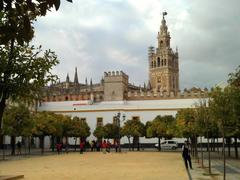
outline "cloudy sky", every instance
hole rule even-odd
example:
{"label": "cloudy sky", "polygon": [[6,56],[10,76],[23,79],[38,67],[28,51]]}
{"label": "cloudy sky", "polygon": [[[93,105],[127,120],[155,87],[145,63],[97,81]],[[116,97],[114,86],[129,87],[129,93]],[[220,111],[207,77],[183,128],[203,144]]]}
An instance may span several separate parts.
{"label": "cloudy sky", "polygon": [[93,79],[93,83],[99,82],[105,71],[122,70],[129,75],[130,82],[139,85],[148,81],[148,67],[147,50],[150,45],[157,46],[157,33],[159,29],[162,17],[162,12],[167,10],[168,14],[166,18],[171,37],[171,46],[174,50],[177,45],[179,50],[180,76],[180,89],[189,88],[195,86],[203,88],[213,86],[219,82],[226,81],[228,73],[233,72],[236,67],[240,64],[240,0],[234,0],[229,1],[223,0],[156,0],[74,0],[73,4],[63,1],[58,12],[52,11],[45,17],[40,18],[35,24],[35,32],[34,44],[42,45],[44,49],[50,49],[55,51],[61,63],[52,71],[60,77],[61,81],[65,80],[67,73],[70,75],[70,80],[73,80],[75,66],[78,68],[79,80],[83,83],[86,77]]}

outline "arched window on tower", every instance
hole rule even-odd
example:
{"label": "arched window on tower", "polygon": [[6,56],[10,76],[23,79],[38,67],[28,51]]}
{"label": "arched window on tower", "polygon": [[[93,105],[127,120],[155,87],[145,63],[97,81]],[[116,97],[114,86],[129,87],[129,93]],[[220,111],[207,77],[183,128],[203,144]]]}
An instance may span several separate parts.
{"label": "arched window on tower", "polygon": [[154,61],[154,69],[156,66],[156,61]]}
{"label": "arched window on tower", "polygon": [[163,66],[163,58],[161,61],[161,66]]}
{"label": "arched window on tower", "polygon": [[166,59],[164,59],[164,66],[166,66]]}
{"label": "arched window on tower", "polygon": [[151,67],[153,68],[154,67],[153,60],[152,63]]}
{"label": "arched window on tower", "polygon": [[157,66],[160,67],[160,58],[158,56],[157,61]]}

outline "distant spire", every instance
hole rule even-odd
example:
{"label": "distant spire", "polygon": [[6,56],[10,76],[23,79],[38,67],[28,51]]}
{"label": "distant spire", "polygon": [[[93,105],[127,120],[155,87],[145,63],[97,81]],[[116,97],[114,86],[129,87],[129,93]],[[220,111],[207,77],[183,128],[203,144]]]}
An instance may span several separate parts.
{"label": "distant spire", "polygon": [[68,84],[70,81],[69,74],[67,74],[66,81]]}
{"label": "distant spire", "polygon": [[78,80],[77,67],[75,67],[75,69],[74,82],[76,84],[78,84]]}
{"label": "distant spire", "polygon": [[85,81],[85,85],[88,85],[87,78],[86,76]]}
{"label": "distant spire", "polygon": [[92,88],[92,77],[90,80],[90,85]]}
{"label": "distant spire", "polygon": [[151,90],[152,89],[150,81],[148,81],[147,89]]}

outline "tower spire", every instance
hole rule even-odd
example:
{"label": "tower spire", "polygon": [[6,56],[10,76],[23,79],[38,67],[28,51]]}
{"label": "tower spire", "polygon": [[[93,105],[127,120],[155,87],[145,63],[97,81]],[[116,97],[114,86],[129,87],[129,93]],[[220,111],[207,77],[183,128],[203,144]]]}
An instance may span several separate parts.
{"label": "tower spire", "polygon": [[74,84],[78,84],[78,80],[77,67],[75,67],[75,71],[74,80]]}
{"label": "tower spire", "polygon": [[69,83],[70,81],[69,74],[67,72],[66,82]]}

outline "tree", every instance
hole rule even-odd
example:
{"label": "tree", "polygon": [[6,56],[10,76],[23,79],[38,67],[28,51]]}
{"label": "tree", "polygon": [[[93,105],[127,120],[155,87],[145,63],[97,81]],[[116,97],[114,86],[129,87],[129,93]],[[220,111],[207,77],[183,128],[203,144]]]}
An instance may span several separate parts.
{"label": "tree", "polygon": [[4,134],[7,135],[11,136],[11,144],[12,150],[11,154],[14,155],[15,155],[15,146],[16,142],[15,141],[17,136],[23,136],[28,137],[26,136],[31,136],[31,132],[33,125],[33,124],[30,112],[26,106],[22,104],[17,105],[19,106],[12,106],[8,107],[4,114],[3,118],[4,124]]}
{"label": "tree", "polygon": [[50,81],[56,80],[57,76],[51,74],[51,70],[53,66],[59,63],[55,54],[49,50],[45,52],[42,58],[40,55],[41,49],[40,47],[36,49],[34,47],[22,46],[17,45],[12,52],[12,58],[10,61],[9,48],[11,47],[6,47],[0,46],[0,75],[1,73],[0,80],[0,120],[1,120],[4,110],[6,106],[6,101],[11,98],[11,102],[21,98],[35,99],[37,94],[38,94],[43,86]]}
{"label": "tree", "polygon": [[226,179],[226,167],[225,151],[225,138],[228,137],[228,138],[232,136],[234,131],[233,131],[235,123],[234,104],[232,103],[231,94],[232,90],[231,87],[227,87],[222,90],[221,88],[217,87],[213,89],[210,95],[211,99],[210,97],[209,105],[213,114],[214,118],[217,120],[218,124],[218,126],[222,134],[223,138],[223,154],[224,174],[224,180]]}
{"label": "tree", "polygon": [[[60,0],[34,0],[36,1],[28,0],[26,1],[22,0],[18,0],[14,1],[10,0],[9,1],[5,0],[0,0],[0,19],[1,17],[0,26],[0,44],[7,44],[11,41],[13,40],[17,40],[18,44],[23,45],[24,42],[30,42],[32,39],[34,35],[34,31],[33,22],[36,21],[37,17],[44,16],[45,16],[48,10],[49,12],[53,6],[57,10],[58,10],[60,6]],[[66,1],[72,2],[72,0],[68,0]]]}
{"label": "tree", "polygon": [[[57,11],[60,5],[60,0],[51,0],[47,1],[39,0],[34,1],[28,0],[30,1],[19,0],[15,1],[9,0],[0,0],[0,53],[1,51],[0,57],[1,61],[0,68],[1,66],[0,72],[1,76],[0,77],[0,131],[2,126],[2,118],[4,110],[6,106],[6,100],[12,97],[22,97],[22,93],[18,94],[18,91],[14,91],[19,86],[21,82],[24,82],[20,89],[29,90],[24,94],[26,95],[29,91],[34,92],[34,90],[39,89],[39,85],[43,85],[53,79],[48,76],[49,71],[57,62],[54,54],[50,51],[46,52],[41,61],[31,51],[33,47],[29,49],[27,45],[32,39],[34,35],[34,31],[33,22],[36,21],[37,17],[46,15],[47,11],[50,11],[53,5]],[[27,60],[31,60],[33,59],[37,61],[38,66],[34,66],[37,64],[27,64],[28,66],[27,70],[23,59]],[[49,61],[51,56],[56,61]],[[29,84],[35,87],[34,89],[29,88]],[[25,76],[20,76],[23,74],[20,72],[26,72]],[[47,76],[46,81],[43,82],[45,75]],[[31,73],[31,69],[33,67],[32,74],[29,73],[29,68]],[[36,67],[37,68],[41,69],[36,71]],[[72,2],[72,0],[68,0],[66,1]],[[22,78],[25,81],[21,81]],[[30,62],[35,62],[33,61],[27,61]],[[38,82],[39,80],[40,84]]]}
{"label": "tree", "polygon": [[39,112],[35,114],[34,115],[33,120],[34,118],[34,127],[32,131],[34,136],[39,137],[40,141],[41,152],[43,155],[44,151],[44,142],[45,136],[54,134],[58,131],[57,130],[54,124],[55,124],[56,118],[55,120],[54,114],[49,112],[43,111],[44,112]]}
{"label": "tree", "polygon": [[129,143],[130,145],[130,137],[133,137],[132,149],[134,150],[134,146],[137,142],[137,149],[140,150],[139,141],[139,137],[141,137],[145,135],[145,129],[144,125],[141,121],[137,120],[127,120],[124,124],[123,129],[122,127],[121,133],[122,135],[127,136]]}
{"label": "tree", "polygon": [[97,139],[99,141],[103,140],[101,139],[105,137],[105,133],[104,128],[103,126],[97,126],[93,133],[93,134]]}
{"label": "tree", "polygon": [[116,125],[111,123],[107,123],[104,127],[104,137],[108,139],[117,139],[119,135],[119,127]]}
{"label": "tree", "polygon": [[149,124],[146,130],[146,133],[147,137],[157,137],[158,139],[158,144],[159,144],[158,149],[160,152],[161,148],[161,138],[164,138],[162,137],[169,139],[173,137],[175,129],[175,120],[173,116],[161,116],[159,115]]}

